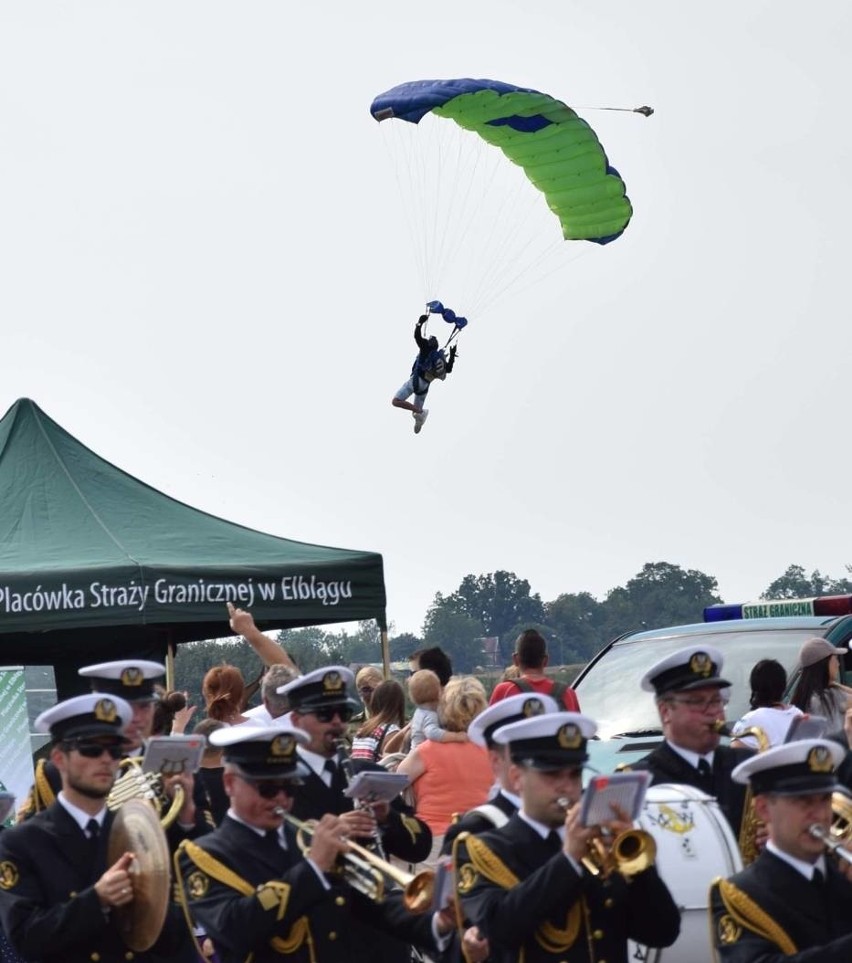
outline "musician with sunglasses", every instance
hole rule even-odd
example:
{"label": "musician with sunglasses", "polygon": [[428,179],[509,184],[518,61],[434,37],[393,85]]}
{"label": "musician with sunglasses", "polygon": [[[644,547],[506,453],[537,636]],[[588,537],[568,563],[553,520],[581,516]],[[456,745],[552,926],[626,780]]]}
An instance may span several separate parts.
{"label": "musician with sunglasses", "polygon": [[[52,744],[50,758],[61,776],[61,788],[55,801],[32,818],[0,834],[0,913],[3,929],[16,951],[25,959],[49,963],[117,962],[129,959],[129,950],[122,940],[115,911],[133,902],[132,854],[126,853],[107,866],[108,839],[114,817],[105,804],[127,743],[124,733],[134,715],[129,703],[112,694],[92,693],[63,701],[36,718],[35,731],[50,733]],[[190,945],[177,908],[168,914],[160,937],[150,951],[130,955],[134,960],[146,963],[164,959],[186,960]]]}
{"label": "musician with sunglasses", "polygon": [[664,738],[663,743],[648,755],[628,768],[635,770],[649,770],[652,774],[652,784],[669,783],[690,785],[715,798],[735,833],[739,834],[745,797],[745,787],[732,781],[731,774],[734,768],[753,754],[752,750],[720,746],[720,735],[713,725],[725,720],[726,690],[732,684],[720,676],[723,664],[723,654],[713,646],[683,648],[654,664],[641,679],[642,690],[654,693]]}
{"label": "musician with sunglasses", "polygon": [[412,915],[395,894],[378,903],[352,888],[336,870],[347,850],[345,825],[340,817],[327,813],[317,821],[303,854],[295,828],[285,820],[310,773],[297,751],[310,740],[306,733],[286,723],[275,727],[232,727],[211,732],[210,743],[223,748],[225,766],[224,783],[231,807],[218,829],[196,841],[184,841],[179,854],[178,885],[191,917],[212,939],[221,963],[281,961],[328,963],[374,962],[382,958],[375,950],[377,939],[388,932],[433,954],[439,954],[453,927],[452,919],[447,916]]}
{"label": "musician with sunglasses", "polygon": [[292,724],[308,733],[310,741],[299,749],[300,758],[308,770],[294,804],[293,814],[302,819],[319,818],[326,813],[338,814],[347,832],[355,838],[368,841],[379,833],[384,852],[412,864],[420,862],[430,854],[432,839],[428,826],[398,797],[391,804],[377,803],[370,810],[357,808],[354,800],[344,794],[351,774],[364,769],[381,769],[370,762],[348,760],[339,749],[349,723],[359,704],[351,694],[354,690],[354,674],[343,666],[329,666],[304,675],[277,690],[290,700]]}

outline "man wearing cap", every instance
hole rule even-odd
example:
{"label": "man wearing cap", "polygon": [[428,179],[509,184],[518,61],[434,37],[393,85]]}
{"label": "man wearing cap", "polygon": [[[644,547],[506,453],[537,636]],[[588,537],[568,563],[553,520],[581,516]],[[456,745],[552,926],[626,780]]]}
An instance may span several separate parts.
{"label": "man wearing cap", "polygon": [[304,783],[294,802],[293,814],[301,819],[320,818],[325,812],[339,815],[347,832],[356,838],[369,839],[379,832],[385,852],[409,863],[418,863],[430,854],[432,839],[428,828],[399,797],[390,804],[375,803],[371,812],[355,808],[355,801],[344,794],[351,774],[364,769],[382,769],[374,763],[349,760],[342,748],[347,726],[359,704],[350,694],[354,683],[354,673],[342,666],[329,666],[303,675],[277,690],[290,700],[292,724],[308,732],[311,741],[299,748],[299,753],[308,770]]}
{"label": "man wearing cap", "polygon": [[677,937],[680,926],[679,911],[653,865],[635,874],[629,882],[617,872],[594,875],[583,863],[593,839],[604,839],[604,828],[614,835],[630,825],[615,816],[605,827],[580,825],[582,768],[587,759],[586,742],[596,731],[595,722],[580,713],[560,712],[530,718],[500,728],[493,738],[508,749],[511,761],[509,778],[521,798],[521,808],[504,827],[475,836],[459,837],[456,850],[457,886],[463,909],[490,944],[491,960],[498,963],[605,960],[626,963],[628,938],[652,947],[669,946]]}
{"label": "man wearing cap", "polygon": [[507,746],[495,742],[496,733],[503,727],[530,717],[561,711],[555,699],[547,695],[521,694],[502,699],[479,714],[468,727],[468,737],[473,743],[487,749],[495,779],[495,790],[487,802],[461,815],[448,829],[444,839],[442,854],[450,854],[454,839],[463,832],[477,835],[490,829],[502,827],[519,809],[521,799],[513,790],[509,780],[510,759]]}
{"label": "man wearing cap", "polygon": [[[223,747],[225,764],[224,783],[231,805],[219,829],[196,842],[186,841],[179,850],[179,884],[192,917],[211,936],[221,963],[240,963],[250,957],[255,963],[282,960],[340,963],[381,958],[374,950],[379,931],[388,931],[433,953],[439,951],[453,924],[449,917],[414,916],[403,907],[397,895],[376,903],[350,887],[342,877],[331,872],[346,849],[344,822],[337,816],[326,813],[314,826],[303,855],[294,828],[284,821],[309,771],[296,750],[310,739],[305,732],[285,723],[275,727],[234,726],[211,733],[210,743]],[[373,934],[373,946],[365,932]]]}
{"label": "man wearing cap", "polygon": [[[153,684],[165,676],[165,666],[160,663],[143,660],[120,660],[83,667],[77,671],[79,675],[89,680],[92,691],[120,697],[132,707],[132,718],[124,733],[125,756],[141,754],[143,741],[151,735],[156,696]],[[35,780],[29,796],[21,808],[20,818],[25,819],[46,808],[53,803],[61,787],[60,773],[49,760],[39,760],[36,767]]]}
{"label": "man wearing cap", "polygon": [[51,759],[60,774],[62,788],[53,804],[27,821],[0,834],[0,913],[3,929],[17,952],[27,960],[62,963],[97,960],[106,963],[128,960],[177,959],[188,941],[176,909],[168,916],[160,938],[150,952],[132,953],[122,940],[115,911],[133,902],[132,854],[126,853],[108,867],[107,844],[114,816],[105,807],[125,745],[123,731],[132,719],[132,707],[119,697],[94,692],[61,702],[36,718],[35,731],[51,733]]}
{"label": "man wearing cap", "polygon": [[[442,855],[449,855],[454,850],[454,840],[462,834],[478,835],[491,829],[503,827],[520,807],[520,798],[513,789],[509,777],[511,762],[507,746],[495,742],[496,733],[503,727],[527,718],[561,711],[555,699],[547,695],[521,694],[502,699],[479,714],[467,728],[470,741],[487,749],[496,782],[496,790],[485,803],[465,813],[448,828],[443,841]],[[490,952],[488,942],[474,925],[464,929],[463,942],[467,963],[476,963],[488,959]]]}
{"label": "man wearing cap", "polygon": [[654,693],[665,741],[647,756],[630,766],[631,770],[646,770],[652,772],[652,784],[669,783],[690,785],[715,798],[735,833],[739,833],[746,788],[731,781],[731,773],[735,766],[749,757],[753,751],[720,746],[720,735],[713,725],[724,721],[726,699],[721,691],[730,687],[730,682],[720,677],[724,657],[718,649],[708,646],[681,649],[656,663],[641,679],[641,689]]}
{"label": "man wearing cap", "polygon": [[776,959],[844,963],[852,957],[852,873],[850,864],[826,855],[824,842],[815,833],[828,836],[832,820],[832,792],[837,791],[836,769],[844,750],[829,739],[807,739],[774,747],[739,764],[733,772],[734,781],[751,786],[757,815],[767,825],[769,838],[764,850],[749,867],[726,880],[716,880],[711,889],[711,925],[718,956],[725,963],[773,963]]}
{"label": "man wearing cap", "polygon": [[[89,680],[93,689],[120,697],[131,705],[132,719],[126,730],[128,742],[126,756],[142,756],[145,740],[151,736],[155,704],[159,698],[154,686],[164,678],[166,671],[164,664],[150,661],[130,659],[107,662],[84,667],[78,670],[79,675]],[[162,777],[163,792],[173,800],[178,786],[183,788],[183,804],[167,833],[170,847],[174,849],[185,836],[197,836],[209,831],[213,821],[206,818],[201,805],[196,805],[196,789],[193,773],[186,772]],[[199,792],[198,803],[202,799]]]}

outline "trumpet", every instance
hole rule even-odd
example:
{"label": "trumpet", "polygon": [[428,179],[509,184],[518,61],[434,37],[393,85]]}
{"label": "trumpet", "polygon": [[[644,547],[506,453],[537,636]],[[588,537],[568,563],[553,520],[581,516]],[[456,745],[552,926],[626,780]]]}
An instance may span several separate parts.
{"label": "trumpet", "polygon": [[[435,877],[433,872],[426,870],[416,874],[406,873],[359,844],[347,839],[345,843],[347,848],[342,857],[342,875],[348,884],[375,902],[381,902],[385,895],[387,879],[400,886],[405,907],[413,914],[422,914],[432,907]],[[274,811],[297,830],[297,843],[303,854],[308,851],[316,822],[298,820],[279,807]]]}
{"label": "trumpet", "polygon": [[829,830],[824,829],[822,825],[815,823],[808,827],[808,832],[813,836],[822,841],[827,851],[829,852],[839,860],[852,863],[852,852],[845,848],[844,843]]}
{"label": "trumpet", "polygon": [[[582,862],[592,875],[600,875],[605,878],[615,871],[627,880],[655,864],[657,847],[654,837],[645,830],[632,828],[624,831],[614,837],[609,848],[601,839],[594,839],[590,841],[588,854],[582,858]],[[559,797],[556,801],[558,806],[567,811],[573,803],[566,797]]]}

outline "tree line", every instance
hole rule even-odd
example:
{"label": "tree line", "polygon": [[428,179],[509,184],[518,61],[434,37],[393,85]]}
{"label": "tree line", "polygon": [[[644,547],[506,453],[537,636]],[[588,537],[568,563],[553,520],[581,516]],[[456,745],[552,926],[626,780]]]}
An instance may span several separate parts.
{"label": "tree line", "polygon": [[[514,638],[525,628],[535,627],[548,639],[551,665],[575,665],[585,663],[610,639],[628,632],[703,621],[703,608],[721,602],[716,577],[666,562],[649,562],[633,577],[598,600],[590,592],[565,593],[550,601],[543,601],[526,580],[509,571],[465,576],[454,593],[437,593],[426,614],[420,635],[390,632],[390,660],[402,661],[419,648],[439,646],[449,655],[457,672],[472,672],[510,663]],[[381,661],[380,636],[374,621],[364,621],[354,630],[329,631],[319,626],[281,631],[278,639],[303,672],[329,664],[360,664]],[[189,689],[193,699],[200,700],[201,679],[209,667],[224,661],[238,666],[248,682],[258,677],[260,667],[251,648],[238,640],[215,640],[179,646],[176,662],[177,687]],[[808,574],[802,566],[792,564],[760,594],[767,599],[804,598],[821,595],[852,593],[852,580],[846,577],[835,579],[816,570]],[[485,639],[498,639],[497,651]]]}

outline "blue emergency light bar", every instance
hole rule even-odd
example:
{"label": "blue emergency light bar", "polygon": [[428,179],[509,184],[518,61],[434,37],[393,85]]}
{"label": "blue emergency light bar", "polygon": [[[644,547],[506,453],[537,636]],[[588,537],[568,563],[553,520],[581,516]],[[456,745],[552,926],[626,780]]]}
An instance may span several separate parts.
{"label": "blue emergency light bar", "polygon": [[704,608],[704,622],[715,622],[742,619],[801,616],[837,616],[852,614],[852,594],[802,599],[787,599],[765,600],[736,604],[719,604]]}

